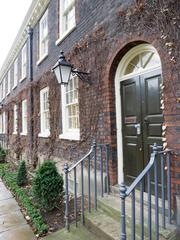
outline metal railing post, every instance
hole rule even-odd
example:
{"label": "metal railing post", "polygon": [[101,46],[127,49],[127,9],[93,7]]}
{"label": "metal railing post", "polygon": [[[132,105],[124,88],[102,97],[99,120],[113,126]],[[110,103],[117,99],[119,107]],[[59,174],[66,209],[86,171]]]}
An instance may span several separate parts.
{"label": "metal railing post", "polygon": [[119,239],[123,240],[126,240],[126,220],[125,205],[126,191],[126,187],[124,183],[121,183],[120,187],[120,191],[121,205],[121,238]]}
{"label": "metal railing post", "polygon": [[97,158],[96,151],[97,147],[96,142],[94,139],[93,144],[94,159],[94,207],[96,211],[97,209]]}
{"label": "metal railing post", "polygon": [[154,170],[154,174],[155,190],[155,240],[158,240],[159,238],[159,203],[158,196],[159,198],[158,193],[158,169],[157,152],[157,145],[156,142],[153,146],[153,152],[155,155]]}
{"label": "metal railing post", "polygon": [[110,153],[109,144],[106,144],[106,171],[107,185],[107,194],[109,194],[109,155]]}
{"label": "metal railing post", "polygon": [[167,153],[167,189],[168,205],[168,223],[171,224],[171,216],[172,218],[171,213],[171,204],[172,206],[171,199],[171,171],[170,167],[171,169],[170,157],[170,153]]}
{"label": "metal railing post", "polygon": [[100,147],[100,168],[101,182],[101,195],[102,199],[104,195],[104,188],[103,173],[103,155],[102,157],[103,146],[102,145],[98,146]]}
{"label": "metal railing post", "polygon": [[67,163],[64,165],[65,181],[65,226],[67,230],[68,232],[69,230],[69,197],[68,182],[68,177],[69,167]]}

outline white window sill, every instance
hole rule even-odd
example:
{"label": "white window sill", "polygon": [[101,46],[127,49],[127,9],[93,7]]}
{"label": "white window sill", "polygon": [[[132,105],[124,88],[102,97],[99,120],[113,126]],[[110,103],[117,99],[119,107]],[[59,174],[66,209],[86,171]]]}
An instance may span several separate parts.
{"label": "white window sill", "polygon": [[21,132],[20,135],[23,136],[27,136],[27,132]]}
{"label": "white window sill", "polygon": [[26,76],[22,77],[19,81],[20,82],[24,81],[26,78]]}
{"label": "white window sill", "polygon": [[73,140],[79,141],[80,139],[80,135],[79,131],[68,131],[70,132],[66,132],[59,135],[59,137],[60,139]]}
{"label": "white window sill", "polygon": [[56,40],[55,44],[58,45],[72,32],[76,27],[75,25],[74,27],[73,27],[65,32],[63,35]]}
{"label": "white window sill", "polygon": [[39,132],[38,137],[47,138],[50,136],[50,133],[40,133]]}
{"label": "white window sill", "polygon": [[11,88],[14,90],[17,86],[18,85],[15,85]]}
{"label": "white window sill", "polygon": [[48,56],[48,53],[47,53],[41,57],[36,63],[37,66],[41,64]]}
{"label": "white window sill", "polygon": [[17,135],[17,132],[14,132],[11,134],[16,135]]}

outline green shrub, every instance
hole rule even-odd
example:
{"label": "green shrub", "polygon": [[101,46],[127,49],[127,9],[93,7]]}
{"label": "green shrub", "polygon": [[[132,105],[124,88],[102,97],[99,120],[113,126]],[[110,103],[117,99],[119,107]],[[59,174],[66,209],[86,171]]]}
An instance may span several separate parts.
{"label": "green shrub", "polygon": [[54,162],[49,160],[43,163],[37,171],[35,176],[33,180],[33,191],[35,199],[36,199],[41,207],[46,210],[52,210],[55,206],[62,195],[63,189],[63,179],[61,175],[58,172]]}
{"label": "green shrub", "polygon": [[2,164],[1,166],[0,164],[0,176],[4,175],[3,176],[3,180],[10,189],[14,194],[20,203],[21,207],[22,205],[25,210],[26,208],[27,213],[29,216],[31,220],[31,225],[32,223],[33,228],[37,234],[41,235],[47,232],[48,230],[48,226],[45,224],[39,209],[35,206],[31,199],[28,197],[24,189],[19,187],[16,183],[17,175],[16,173],[9,171],[8,167],[10,166],[6,164]]}
{"label": "green shrub", "polygon": [[17,184],[18,186],[22,186],[26,185],[28,181],[27,177],[27,173],[25,161],[21,161],[19,167],[17,177]]}
{"label": "green shrub", "polygon": [[0,163],[4,163],[5,161],[6,156],[7,154],[6,150],[1,147],[0,148]]}

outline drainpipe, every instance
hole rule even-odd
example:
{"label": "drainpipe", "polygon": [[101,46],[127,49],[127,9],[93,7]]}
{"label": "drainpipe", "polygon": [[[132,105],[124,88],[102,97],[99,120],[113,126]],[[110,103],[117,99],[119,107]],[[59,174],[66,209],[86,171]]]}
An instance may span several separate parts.
{"label": "drainpipe", "polygon": [[[33,103],[33,90],[32,85],[31,83],[30,85],[29,94],[29,114],[30,118],[29,125],[29,138],[30,154],[30,158],[31,164],[33,161],[33,141],[34,135],[33,118],[34,114]],[[27,30],[28,36],[28,71],[29,79],[30,83],[33,81],[33,30],[29,25]]]}

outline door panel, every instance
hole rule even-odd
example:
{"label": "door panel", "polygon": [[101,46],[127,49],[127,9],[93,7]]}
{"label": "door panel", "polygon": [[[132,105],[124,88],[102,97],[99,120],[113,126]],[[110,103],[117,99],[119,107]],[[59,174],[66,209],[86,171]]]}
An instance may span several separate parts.
{"label": "door panel", "polygon": [[140,121],[140,86],[139,77],[136,78],[127,80],[122,82],[121,85],[122,107],[122,113],[123,129],[122,127],[123,135],[123,141],[124,163],[124,169],[126,182],[130,183],[139,173],[139,171],[143,169],[143,156],[142,151],[139,150],[141,146],[142,142],[142,136],[139,134],[137,134],[136,123],[137,125]]}
{"label": "door panel", "polygon": [[161,79],[161,72],[159,71],[155,71],[147,74],[141,75],[141,91],[142,111],[141,115],[142,117],[143,133],[142,133],[144,152],[143,150],[144,156],[144,165],[145,165],[149,162],[150,154],[152,150],[152,145],[155,143],[159,144],[157,145],[162,145],[162,128],[163,116],[162,111],[160,107],[160,85],[162,80]]}
{"label": "door panel", "polygon": [[[130,184],[138,174],[142,171],[149,161],[151,152],[152,152],[152,147],[155,142],[159,145],[162,145],[162,126],[163,118],[162,111],[160,107],[160,95],[161,73],[160,71],[154,71],[147,74],[144,74],[134,78],[121,82],[122,116],[123,147],[123,159],[125,180],[127,184]],[[138,130],[137,126],[141,126]]]}

